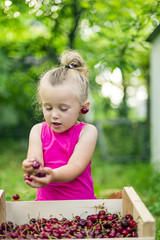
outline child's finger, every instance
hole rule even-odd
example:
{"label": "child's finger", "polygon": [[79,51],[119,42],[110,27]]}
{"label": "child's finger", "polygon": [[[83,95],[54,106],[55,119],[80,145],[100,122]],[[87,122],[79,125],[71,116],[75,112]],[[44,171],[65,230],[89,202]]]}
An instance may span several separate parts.
{"label": "child's finger", "polygon": [[41,173],[45,173],[46,175],[50,175],[54,172],[53,171],[51,168],[47,167],[42,167],[40,170]]}
{"label": "child's finger", "polygon": [[44,184],[39,182],[32,179],[32,181],[30,180],[25,180],[25,183],[28,185],[33,188],[38,188],[43,187],[46,185]]}
{"label": "child's finger", "polygon": [[31,178],[32,179],[34,183],[40,184],[41,186],[45,186],[49,183],[49,179],[47,175],[43,177],[39,177],[32,175]]}

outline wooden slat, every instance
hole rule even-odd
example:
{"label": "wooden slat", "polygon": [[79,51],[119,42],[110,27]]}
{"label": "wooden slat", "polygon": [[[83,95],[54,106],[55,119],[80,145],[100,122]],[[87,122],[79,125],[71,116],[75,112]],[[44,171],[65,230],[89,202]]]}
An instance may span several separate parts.
{"label": "wooden slat", "polygon": [[138,236],[141,237],[155,237],[155,221],[153,217],[144,204],[139,197],[135,191],[132,187],[125,187],[122,194],[123,196],[123,215],[127,214],[128,213],[132,214],[134,218],[138,223]]}
{"label": "wooden slat", "polygon": [[5,198],[5,194],[4,190],[0,190],[0,225],[1,223],[6,221],[6,207]]}

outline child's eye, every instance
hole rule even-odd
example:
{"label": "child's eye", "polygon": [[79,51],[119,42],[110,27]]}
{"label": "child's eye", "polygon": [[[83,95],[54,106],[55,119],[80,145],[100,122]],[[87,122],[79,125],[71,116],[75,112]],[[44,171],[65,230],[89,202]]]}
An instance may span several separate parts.
{"label": "child's eye", "polygon": [[63,111],[67,111],[69,109],[65,107],[60,107],[60,110]]}
{"label": "child's eye", "polygon": [[52,110],[52,107],[46,107],[45,109],[48,111]]}

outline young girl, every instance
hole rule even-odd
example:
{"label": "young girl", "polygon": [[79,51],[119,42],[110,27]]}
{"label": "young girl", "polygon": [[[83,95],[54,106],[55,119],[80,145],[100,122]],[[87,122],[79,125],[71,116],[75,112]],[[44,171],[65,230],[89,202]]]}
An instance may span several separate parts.
{"label": "young girl", "polygon": [[[26,184],[34,188],[38,188],[36,201],[47,200],[65,200],[88,199],[96,199],[93,188],[93,181],[91,175],[91,159],[94,152],[97,139],[97,130],[93,125],[78,121],[78,117],[88,112],[90,103],[87,101],[88,91],[88,84],[87,73],[88,69],[84,66],[84,62],[81,56],[76,51],[71,51],[62,55],[61,62],[64,66],[52,69],[45,73],[40,80],[37,93],[38,98],[41,105],[45,121],[34,126],[31,130],[29,140],[29,144],[27,157],[22,164],[22,168],[26,174],[30,176],[30,180],[25,180]],[[41,165],[39,169],[34,169],[32,165],[35,159],[39,161]],[[42,172],[45,176],[40,178],[35,175]]]}

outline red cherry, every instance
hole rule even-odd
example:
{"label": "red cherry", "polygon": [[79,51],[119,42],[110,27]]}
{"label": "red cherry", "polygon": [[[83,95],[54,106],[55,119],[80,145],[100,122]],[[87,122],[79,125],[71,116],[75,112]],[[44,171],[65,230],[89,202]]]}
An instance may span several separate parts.
{"label": "red cherry", "polygon": [[131,234],[132,237],[138,237],[138,235],[136,231],[133,231]]}
{"label": "red cherry", "polygon": [[87,227],[90,228],[93,226],[93,222],[90,220],[88,220],[87,223]]}
{"label": "red cherry", "polygon": [[129,225],[127,220],[122,220],[122,222],[121,222],[123,227],[125,228],[129,227],[127,226]]}
{"label": "red cherry", "polygon": [[117,232],[115,237],[117,238],[121,238],[122,236],[120,232]]}
{"label": "red cherry", "polygon": [[123,229],[121,233],[123,236],[127,236],[129,233],[129,231],[125,229],[124,230]]}
{"label": "red cherry", "polygon": [[76,217],[75,215],[75,221],[78,221],[76,222],[80,221],[81,217],[77,215]]}
{"label": "red cherry", "polygon": [[30,175],[25,175],[24,178],[24,180],[27,180],[32,182],[32,178],[31,180]]}
{"label": "red cherry", "polygon": [[105,215],[99,215],[99,220],[104,221],[105,219]]}
{"label": "red cherry", "polygon": [[125,217],[128,221],[133,220],[133,216],[130,214],[126,214]]}
{"label": "red cherry", "polygon": [[88,109],[83,107],[81,110],[82,113],[85,114],[90,110]]}
{"label": "red cherry", "polygon": [[112,221],[114,219],[113,215],[109,215],[108,217],[107,215],[107,220]]}
{"label": "red cherry", "polygon": [[137,224],[134,220],[130,220],[129,222],[129,226],[132,228],[136,227]]}
{"label": "red cherry", "polygon": [[35,160],[32,165],[32,166],[34,169],[38,169],[40,166],[40,162],[36,160]]}
{"label": "red cherry", "polygon": [[97,220],[98,222],[98,215],[97,214],[93,214],[91,217],[91,221],[95,223]]}
{"label": "red cherry", "polygon": [[116,236],[116,232],[111,232],[108,234],[109,238],[115,238]]}
{"label": "red cherry", "polygon": [[105,210],[100,210],[98,213],[99,217],[100,215],[104,215],[105,217],[106,213]]}
{"label": "red cherry", "polygon": [[126,229],[130,234],[133,230],[129,225]]}
{"label": "red cherry", "polygon": [[44,173],[37,173],[36,176],[37,177],[41,178],[46,176],[46,174]]}
{"label": "red cherry", "polygon": [[20,198],[19,194],[14,194],[13,197],[14,200],[18,200]]}

